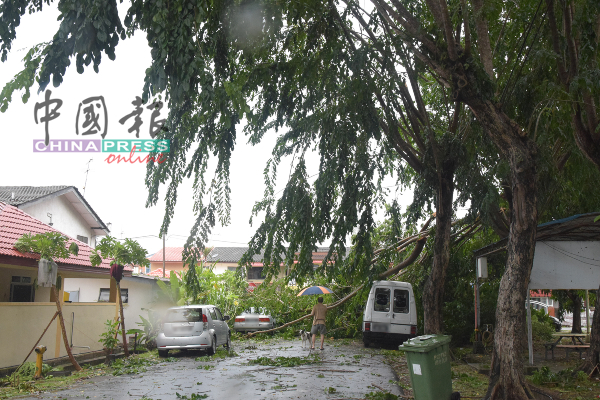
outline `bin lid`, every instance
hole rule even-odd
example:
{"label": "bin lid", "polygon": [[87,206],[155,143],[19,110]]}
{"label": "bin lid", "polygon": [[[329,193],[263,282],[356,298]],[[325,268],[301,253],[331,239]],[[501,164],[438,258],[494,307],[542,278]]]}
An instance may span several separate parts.
{"label": "bin lid", "polygon": [[447,344],[451,341],[451,336],[449,335],[431,334],[433,335],[426,335],[420,336],[407,340],[403,344],[399,346],[399,350],[407,351],[412,352],[428,352],[440,346]]}

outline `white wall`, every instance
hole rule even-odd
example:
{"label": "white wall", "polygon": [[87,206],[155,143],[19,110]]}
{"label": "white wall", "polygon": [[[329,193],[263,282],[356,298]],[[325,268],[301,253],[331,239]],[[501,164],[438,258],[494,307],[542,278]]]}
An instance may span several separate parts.
{"label": "white wall", "polygon": [[47,224],[51,221],[46,213],[52,213],[52,227],[75,239],[79,235],[87,237],[89,246],[95,246],[92,237],[93,233],[86,221],[81,216],[78,211],[74,208],[66,198],[62,195],[42,201],[32,205],[19,207],[25,212],[43,222]]}
{"label": "white wall", "polygon": [[[56,303],[0,303],[0,318],[3,322],[0,326],[0,336],[8,340],[4,346],[0,346],[0,367],[5,367],[19,365],[40,336],[56,311]],[[102,345],[98,342],[101,333],[105,331],[104,322],[115,317],[115,305],[103,303],[95,304],[67,304],[63,305],[63,312],[68,341],[71,339],[71,327],[73,327],[73,346],[89,346],[90,350],[79,347],[73,349],[74,354],[102,349]],[[43,358],[48,359],[67,356],[61,332],[56,318],[40,341],[40,345],[44,345],[48,348]],[[36,355],[34,351],[27,361],[35,361]]]}
{"label": "white wall", "polygon": [[541,242],[537,241],[530,280],[529,289],[562,289],[597,290],[600,284],[600,243],[596,241],[549,241]]}
{"label": "white wall", "polygon": [[[150,307],[155,295],[156,290],[156,284],[153,280],[145,278],[129,277],[124,277],[121,283],[121,289],[128,288],[128,303],[123,303],[124,309],[125,324],[127,329],[139,328],[136,322],[141,322],[140,315],[147,319],[147,313],[141,309]],[[100,291],[100,288],[110,288],[110,279],[65,278],[64,290],[68,292],[73,291],[79,291],[79,303],[97,303]]]}

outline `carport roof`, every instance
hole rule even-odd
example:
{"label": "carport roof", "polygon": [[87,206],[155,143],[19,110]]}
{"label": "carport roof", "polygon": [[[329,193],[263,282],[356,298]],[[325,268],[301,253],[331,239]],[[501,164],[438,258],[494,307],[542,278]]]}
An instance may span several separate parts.
{"label": "carport roof", "polygon": [[[595,213],[579,214],[558,220],[547,222],[537,226],[536,241],[596,241],[600,240],[600,222],[594,222],[595,218],[600,215],[600,211]],[[475,258],[489,255],[506,250],[508,239],[507,237],[474,251]]]}

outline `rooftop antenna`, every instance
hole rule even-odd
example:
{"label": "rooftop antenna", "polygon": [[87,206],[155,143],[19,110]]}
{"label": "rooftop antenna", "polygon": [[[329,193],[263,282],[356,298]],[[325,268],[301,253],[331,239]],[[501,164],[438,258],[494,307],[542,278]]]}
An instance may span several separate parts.
{"label": "rooftop antenna", "polygon": [[90,164],[93,160],[94,159],[90,159],[87,163],[87,170],[85,171],[86,177],[83,189],[83,197],[85,197],[85,193],[86,189],[88,176],[90,168]]}

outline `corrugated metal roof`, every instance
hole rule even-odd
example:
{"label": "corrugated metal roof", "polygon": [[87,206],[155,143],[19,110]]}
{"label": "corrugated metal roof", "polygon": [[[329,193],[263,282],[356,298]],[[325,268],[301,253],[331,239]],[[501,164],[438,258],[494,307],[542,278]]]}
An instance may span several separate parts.
{"label": "corrugated metal roof", "polygon": [[[210,262],[227,262],[238,263],[241,258],[246,251],[248,251],[248,247],[214,247],[209,255],[208,260]],[[262,261],[264,252],[258,255],[254,255],[252,259],[254,262],[258,262]]]}
{"label": "corrugated metal roof", "polygon": [[59,186],[43,186],[39,187],[31,186],[0,186],[0,201],[8,204],[16,206],[51,194],[70,187],[65,185]]}
{"label": "corrugated metal roof", "polygon": [[[4,202],[0,202],[0,255],[38,260],[40,255],[31,253],[21,253],[13,247],[19,237],[26,233],[35,234],[49,232],[58,232],[64,235],[63,233],[38,220],[21,210]],[[105,260],[97,267],[92,267],[89,257],[92,252],[92,248],[86,244],[70,237],[68,243],[76,242],[79,247],[79,254],[76,256],[72,255],[67,259],[61,259],[55,260],[59,265],[64,264],[82,266],[92,268],[97,268],[110,269],[110,263]],[[131,270],[131,267],[126,267],[126,270]]]}
{"label": "corrugated metal roof", "polygon": [[[600,222],[596,223],[593,221],[600,213],[595,211],[594,213],[580,214],[557,220],[544,223],[537,226],[536,237],[536,241],[596,241],[600,240]],[[479,257],[506,250],[508,239],[507,237],[496,242],[476,250],[474,252],[475,257]]]}

